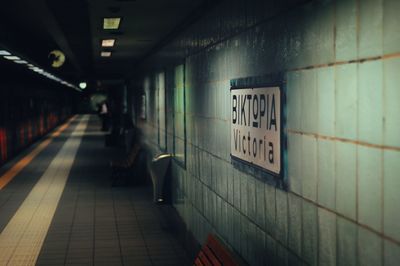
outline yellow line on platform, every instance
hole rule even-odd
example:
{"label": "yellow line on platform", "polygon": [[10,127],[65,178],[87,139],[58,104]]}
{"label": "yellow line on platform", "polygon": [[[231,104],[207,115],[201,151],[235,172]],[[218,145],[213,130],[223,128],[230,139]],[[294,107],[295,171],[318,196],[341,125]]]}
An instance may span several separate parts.
{"label": "yellow line on platform", "polygon": [[0,235],[0,265],[19,266],[31,266],[35,265],[47,233],[52,221],[64,189],[83,137],[89,120],[88,116],[80,116],[78,125],[56,155],[48,167],[9,222]]}
{"label": "yellow line on platform", "polygon": [[0,190],[2,189],[23,169],[44,149],[52,142],[54,138],[58,137],[70,124],[75,118],[77,116],[74,116],[61,126],[46,139],[39,144],[34,150],[25,156],[20,160],[10,169],[6,172],[0,177]]}

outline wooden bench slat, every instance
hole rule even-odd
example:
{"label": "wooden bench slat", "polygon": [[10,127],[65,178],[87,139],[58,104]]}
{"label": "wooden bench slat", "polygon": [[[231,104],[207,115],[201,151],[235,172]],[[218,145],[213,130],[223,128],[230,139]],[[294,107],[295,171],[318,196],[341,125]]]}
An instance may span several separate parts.
{"label": "wooden bench slat", "polygon": [[199,257],[199,258],[203,264],[204,265],[208,266],[209,265],[211,266],[212,264],[211,262],[204,253],[203,250],[201,250],[198,257]]}
{"label": "wooden bench slat", "polygon": [[238,265],[233,258],[230,252],[223,247],[216,238],[211,235],[209,235],[208,239],[207,244],[210,248],[212,250],[216,253],[217,253],[221,261],[223,261],[224,265]]}
{"label": "wooden bench slat", "polygon": [[227,249],[225,247],[216,237],[211,234],[207,238],[206,242],[203,246],[195,260],[194,265],[209,266],[239,266],[238,260],[236,262],[236,257]]}
{"label": "wooden bench slat", "polygon": [[120,178],[125,177],[126,179],[126,177],[129,172],[129,171],[133,166],[136,160],[137,159],[141,149],[141,147],[139,143],[135,143],[133,147],[131,149],[129,153],[125,158],[118,160],[111,161],[110,166],[111,164],[112,172],[112,185],[114,186]]}
{"label": "wooden bench slat", "polygon": [[221,262],[216,255],[209,247],[210,246],[206,245],[203,247],[203,251],[204,249],[206,255],[209,259],[211,261],[211,265],[220,266],[222,266]]}
{"label": "wooden bench slat", "polygon": [[200,258],[196,258],[195,262],[195,266],[206,266],[201,262]]}

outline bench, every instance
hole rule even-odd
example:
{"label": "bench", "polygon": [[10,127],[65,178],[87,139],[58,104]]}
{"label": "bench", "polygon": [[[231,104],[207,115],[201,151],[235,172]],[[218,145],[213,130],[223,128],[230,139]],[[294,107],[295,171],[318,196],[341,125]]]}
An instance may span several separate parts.
{"label": "bench", "polygon": [[236,266],[243,265],[243,263],[231,252],[218,240],[216,236],[209,234],[206,242],[201,249],[195,259],[194,264],[196,266]]}
{"label": "bench", "polygon": [[135,144],[134,144],[127,156],[123,159],[111,161],[110,164],[112,171],[111,177],[112,179],[112,186],[115,186],[119,180],[123,178],[127,179],[130,172],[134,164],[137,159],[141,149],[140,145],[137,143]]}

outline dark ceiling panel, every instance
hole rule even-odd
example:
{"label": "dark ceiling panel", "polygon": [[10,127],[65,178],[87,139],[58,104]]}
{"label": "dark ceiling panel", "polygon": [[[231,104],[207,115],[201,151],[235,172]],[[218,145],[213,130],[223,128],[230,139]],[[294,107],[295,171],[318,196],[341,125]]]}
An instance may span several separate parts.
{"label": "dark ceiling panel", "polygon": [[81,65],[84,71],[86,76],[90,76],[92,72],[92,58],[90,26],[88,6],[87,1],[81,0],[45,0],[49,8],[53,13],[60,26],[62,31],[67,39],[70,47],[72,51]]}
{"label": "dark ceiling panel", "polygon": [[[2,44],[31,62],[39,65],[45,68],[52,73],[71,81],[76,81],[76,77],[80,72],[80,67],[74,59],[74,55],[70,50],[65,38],[59,28],[58,24],[55,20],[53,15],[44,2],[44,0],[16,0],[10,1],[0,9],[0,30],[2,33],[0,36],[0,41]],[[49,52],[55,49],[61,49],[66,55],[67,59],[63,67],[58,69],[51,68],[48,58]]]}
{"label": "dark ceiling panel", "polygon": [[[190,1],[182,0],[146,0],[129,1],[101,0],[90,0],[90,12],[93,52],[94,63],[96,71],[104,76],[104,72],[123,75],[141,58],[151,51],[156,44],[162,40],[182,22],[191,12],[202,4],[204,0],[194,0]],[[102,17],[122,16],[122,20],[120,28],[117,35],[113,35],[113,31],[106,31],[102,29]],[[111,58],[101,58],[100,53],[103,49],[100,44],[102,38],[117,38],[116,46],[112,48],[113,54]]]}
{"label": "dark ceiling panel", "polygon": [[[66,55],[67,60],[63,68],[49,70],[53,73],[76,83],[81,79],[122,78],[147,56],[154,53],[174,36],[184,29],[185,25],[189,23],[204,11],[205,3],[212,2],[208,0],[77,0],[15,0],[9,2],[0,9],[0,42],[8,45],[43,66],[48,65],[47,54],[54,49],[61,49]],[[102,30],[102,23],[103,17],[122,16],[121,28],[117,30]],[[103,49],[100,41],[104,38],[117,38],[116,45],[110,49]],[[99,53],[103,50],[108,50],[113,52],[112,58],[101,58]]]}

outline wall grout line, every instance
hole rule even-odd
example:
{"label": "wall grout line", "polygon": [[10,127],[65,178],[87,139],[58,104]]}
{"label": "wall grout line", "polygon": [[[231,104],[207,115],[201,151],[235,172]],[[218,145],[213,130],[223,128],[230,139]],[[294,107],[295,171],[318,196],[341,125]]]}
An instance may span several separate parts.
{"label": "wall grout line", "polygon": [[337,141],[341,142],[354,144],[360,146],[364,146],[366,147],[379,149],[386,150],[399,151],[400,153],[400,147],[385,145],[376,144],[370,143],[363,141],[353,140],[344,138],[322,135],[315,133],[310,133],[289,129],[287,129],[287,133],[302,135],[310,137],[314,137],[317,139],[321,139],[333,141]]}

